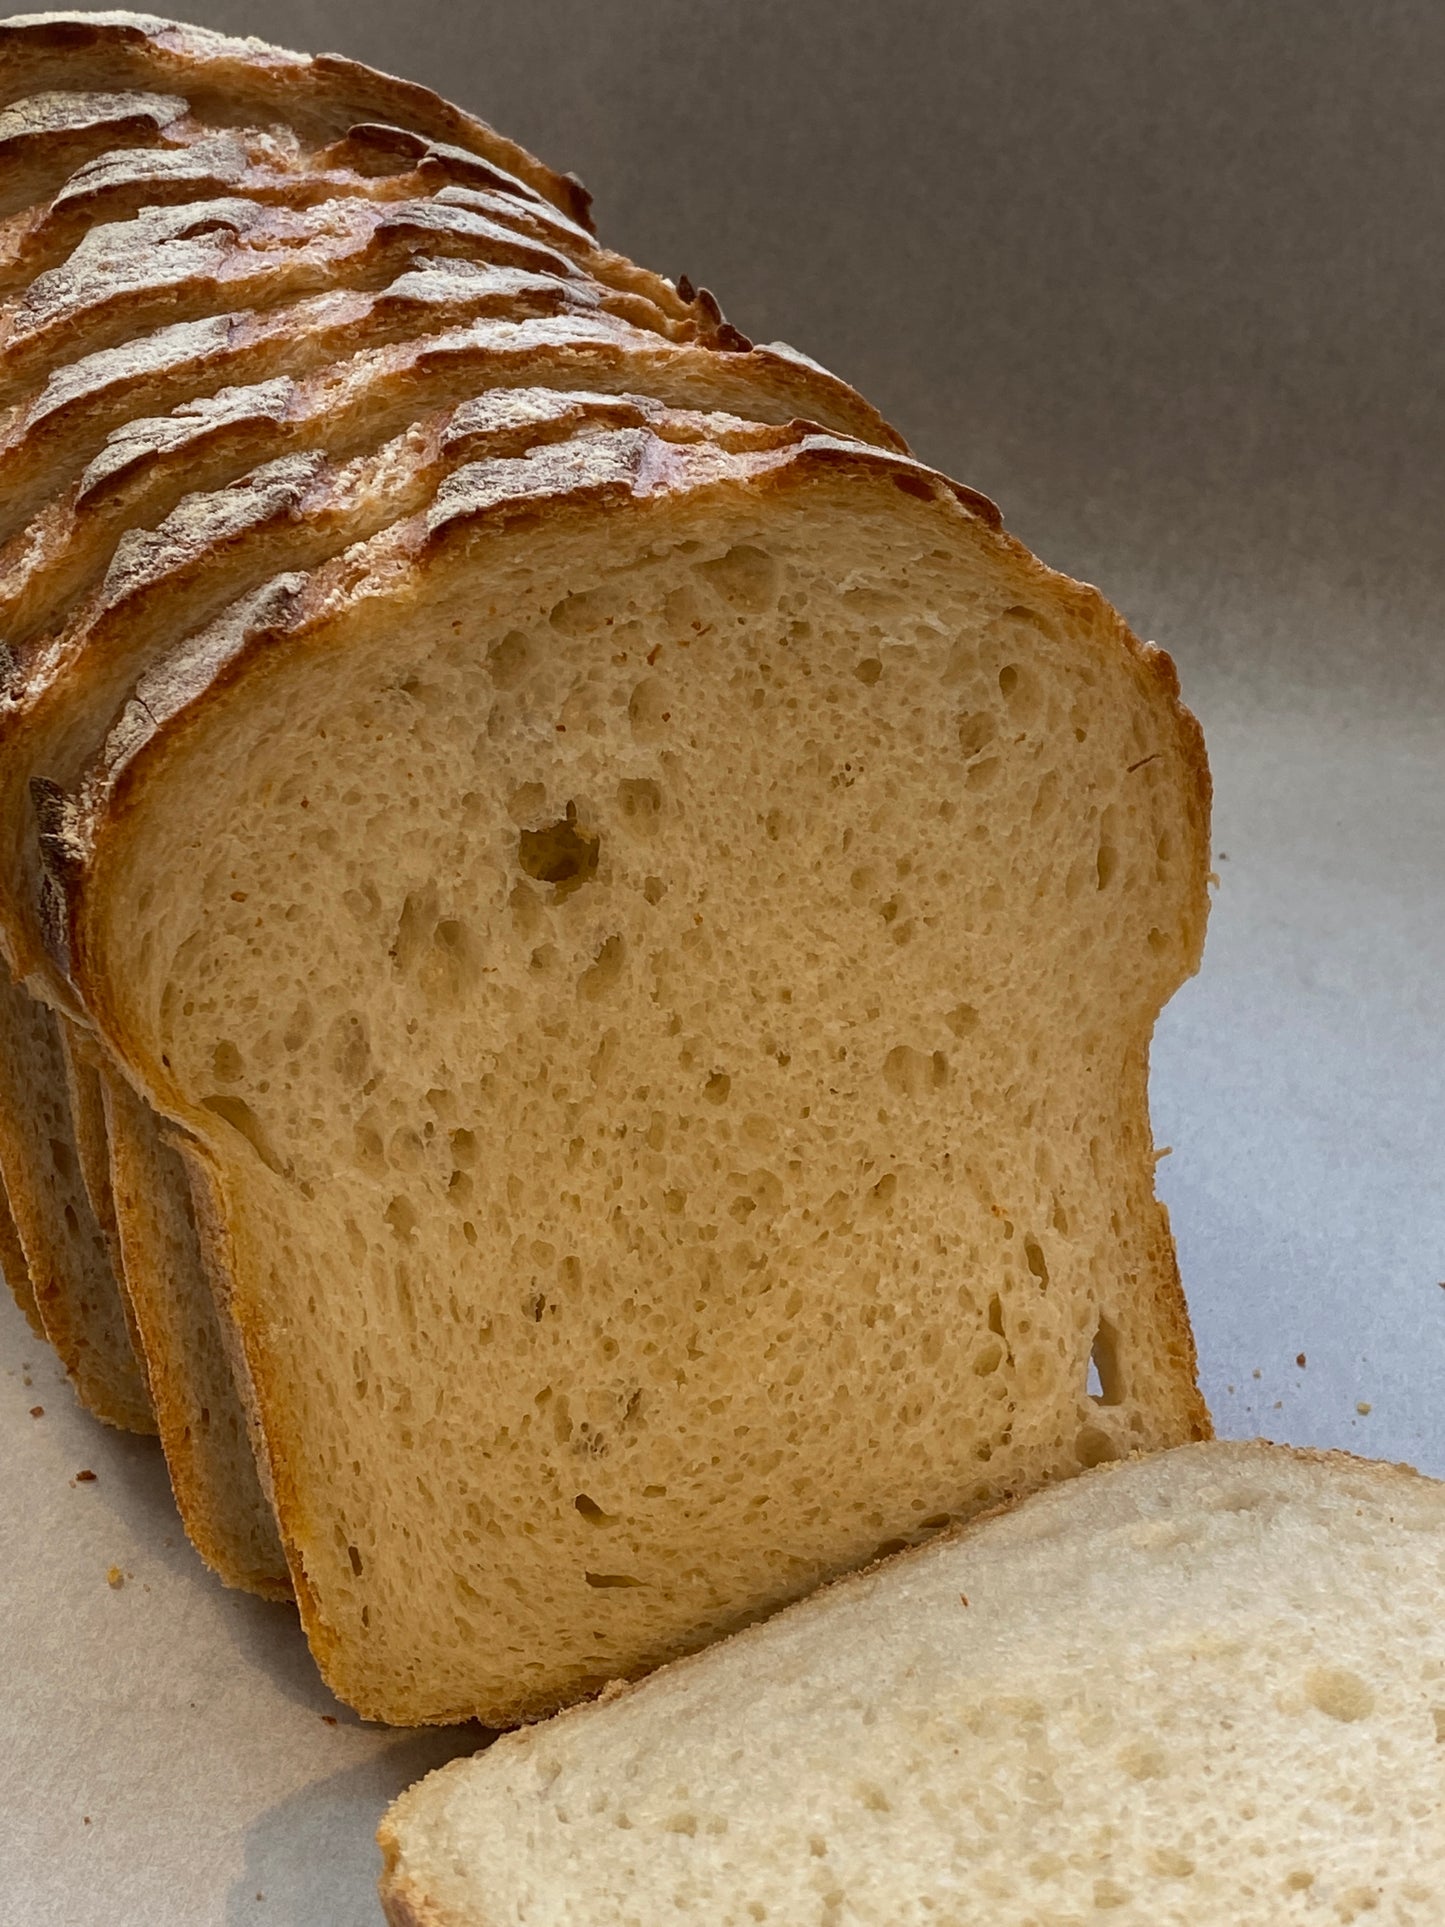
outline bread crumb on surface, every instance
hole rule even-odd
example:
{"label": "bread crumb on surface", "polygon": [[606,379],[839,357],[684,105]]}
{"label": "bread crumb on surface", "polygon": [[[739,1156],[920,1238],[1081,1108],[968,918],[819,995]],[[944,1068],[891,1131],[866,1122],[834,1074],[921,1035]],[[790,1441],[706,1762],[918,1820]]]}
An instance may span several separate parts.
{"label": "bread crumb on surface", "polygon": [[1302,1352],[1296,1355],[1296,1364],[1299,1368],[1304,1369],[1307,1363],[1306,1353]]}
{"label": "bread crumb on surface", "polygon": [[1372,1411],[1372,1406],[1370,1402],[1364,1401],[1359,1401],[1356,1405],[1356,1412],[1361,1416],[1368,1416]]}
{"label": "bread crumb on surface", "polygon": [[39,1405],[30,1408],[29,1415],[33,1418],[38,1418],[44,1415],[44,1407]]}
{"label": "bread crumb on surface", "polygon": [[90,1469],[82,1469],[76,1473],[73,1483],[82,1483],[95,1482],[97,1477],[94,1471]]}
{"label": "bread crumb on surface", "polygon": [[125,1584],[125,1574],[118,1566],[113,1565],[108,1568],[106,1577],[108,1585],[113,1589],[119,1589]]}

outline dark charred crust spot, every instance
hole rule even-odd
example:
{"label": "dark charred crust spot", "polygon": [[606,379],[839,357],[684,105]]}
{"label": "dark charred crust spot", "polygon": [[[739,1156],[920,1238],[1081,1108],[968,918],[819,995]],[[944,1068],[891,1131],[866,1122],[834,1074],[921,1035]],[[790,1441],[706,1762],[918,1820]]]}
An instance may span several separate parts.
{"label": "dark charred crust spot", "polygon": [[903,492],[921,500],[933,500],[936,492],[932,480],[922,475],[900,470],[894,473],[893,478],[894,485]]}
{"label": "dark charred crust spot", "polygon": [[718,349],[728,352],[750,352],[754,345],[750,339],[731,324],[723,322],[717,331],[714,344]]}
{"label": "dark charred crust spot", "polygon": [[561,177],[568,187],[568,204],[563,211],[567,213],[590,233],[596,232],[591,210],[593,198],[590,192],[576,174],[570,171]]}
{"label": "dark charred crust spot", "polygon": [[721,326],[724,321],[722,310],[715,296],[705,287],[698,287],[696,291],[696,303],[711,322],[716,326]]}
{"label": "dark charred crust spot", "polygon": [[678,277],[675,285],[680,299],[685,303],[690,305],[696,300],[697,294],[696,288],[688,276],[684,273]]}

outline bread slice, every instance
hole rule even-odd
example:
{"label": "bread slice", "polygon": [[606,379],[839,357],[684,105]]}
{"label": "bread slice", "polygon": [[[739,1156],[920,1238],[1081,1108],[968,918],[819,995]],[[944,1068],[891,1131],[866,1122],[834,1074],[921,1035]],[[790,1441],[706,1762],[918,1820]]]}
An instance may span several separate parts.
{"label": "bread slice", "polygon": [[383,1907],[393,1927],[498,1927],[504,1922],[609,1927],[692,1916],[718,1927],[829,1921],[875,1927],[942,1921],[1021,1927],[1104,1918],[1154,1927],[1240,1927],[1244,1922],[1436,1920],[1445,1837],[1440,1787],[1445,1639],[1437,1604],[1445,1549],[1445,1487],[1398,1467],[1260,1445],[1210,1444],[1111,1466],[840,1584],[694,1659],[435,1772],[396,1802],[381,1826]]}
{"label": "bread slice", "polygon": [[571,218],[588,225],[590,196],[573,177],[559,174],[479,120],[426,89],[336,55],[309,56],[145,14],[99,11],[28,14],[0,20],[0,108],[50,93],[95,90],[158,94],[183,100],[197,119],[214,125],[266,126],[281,120],[313,143],[341,139],[358,123],[384,123],[458,147],[514,175]]}
{"label": "bread slice", "polygon": [[1156,1011],[1198,958],[1206,911],[1208,779],[1167,658],[1138,644],[1096,595],[1047,572],[999,529],[991,506],[900,457],[802,428],[711,432],[659,423],[586,433],[452,474],[426,511],[220,620],[141,683],[88,779],[48,825],[55,949],[95,1023],[147,1096],[194,1139],[230,1238],[231,1305],[304,1624],[332,1686],[371,1717],[522,1719],[701,1644],[895,1544],[1041,1481],[1206,1429],[1166,1217],[1155,1199],[1144,1083]]}
{"label": "bread slice", "polygon": [[274,1599],[289,1599],[292,1589],[273,1513],[262,1489],[198,1233],[183,1163],[154,1113],[112,1069],[102,1073],[111,1184],[123,1262],[121,1272],[149,1373],[159,1431],[177,1504],[188,1535],[205,1562],[225,1583]]}
{"label": "bread slice", "polygon": [[9,1202],[8,1192],[0,1179],[0,1269],[16,1303],[34,1336],[43,1340],[45,1333],[30,1278],[28,1263]]}
{"label": "bread slice", "polygon": [[85,1406],[106,1423],[148,1434],[156,1429],[143,1369],[133,1351],[104,1226],[97,1219],[84,1181],[68,1098],[65,1059],[53,1013],[0,970],[0,1168],[4,1171],[8,1203],[25,1263],[25,1276],[7,1274],[14,1293],[28,1315],[27,1297]]}

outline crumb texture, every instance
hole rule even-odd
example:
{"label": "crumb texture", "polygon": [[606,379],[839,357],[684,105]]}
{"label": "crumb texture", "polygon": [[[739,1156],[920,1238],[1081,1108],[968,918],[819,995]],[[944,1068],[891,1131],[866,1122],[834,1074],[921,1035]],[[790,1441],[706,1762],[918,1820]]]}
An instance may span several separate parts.
{"label": "crumb texture", "polygon": [[424,1780],[393,1808],[382,1828],[388,1918],[433,1927],[647,1927],[666,1918],[797,1927],[1022,1927],[1104,1920],[1132,1927],[1242,1927],[1242,1923],[1369,1923],[1425,1927],[1438,1920],[1445,1817],[1440,1795],[1445,1724],[1445,1632],[1437,1606],[1445,1558],[1445,1488],[1394,1468],[1293,1455],[1276,1448],[1211,1444],[1107,1469],[852,1581],[629,1692],[513,1736]]}

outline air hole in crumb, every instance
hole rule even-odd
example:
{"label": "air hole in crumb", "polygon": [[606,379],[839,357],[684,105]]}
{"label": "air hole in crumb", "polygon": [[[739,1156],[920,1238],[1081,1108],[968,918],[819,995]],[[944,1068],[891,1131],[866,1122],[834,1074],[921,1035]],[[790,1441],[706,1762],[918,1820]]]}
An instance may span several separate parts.
{"label": "air hole in crumb", "polygon": [[487,662],[493,683],[499,688],[505,690],[513,688],[524,678],[532,664],[534,653],[530,639],[521,631],[513,630],[508,632],[487,651]]}
{"label": "air hole in crumb", "polygon": [[361,1553],[355,1544],[349,1544],[347,1549],[349,1561],[354,1574],[360,1576],[363,1570],[363,1562]]}
{"label": "air hole in crumb", "polygon": [[1075,1446],[1075,1455],[1079,1464],[1087,1469],[1122,1457],[1123,1453],[1120,1447],[1110,1435],[1097,1426],[1085,1425],[1078,1433]]}
{"label": "air hole in crumb", "polygon": [[649,778],[634,778],[620,780],[616,792],[619,811],[626,820],[646,826],[661,811],[662,793],[659,783]]}
{"label": "air hole in crumb", "polygon": [[554,886],[558,901],[594,876],[598,865],[600,838],[594,833],[578,828],[576,804],[568,801],[563,818],[538,829],[522,829],[519,835],[518,856],[521,869],[529,878]]}
{"label": "air hole in crumb", "polygon": [[877,683],[881,676],[883,667],[880,659],[873,657],[861,659],[855,666],[853,674],[862,683],[869,686]]}
{"label": "air hole in crumb", "polygon": [[714,560],[696,565],[698,572],[721,597],[734,606],[752,613],[762,613],[778,594],[779,565],[765,552],[749,544],[737,544]]}
{"label": "air hole in crumb", "polygon": [[400,1241],[407,1242],[413,1237],[419,1223],[418,1215],[406,1197],[399,1195],[393,1197],[383,1215],[386,1222]]}
{"label": "air hole in crumb", "polygon": [[1361,1677],[1348,1669],[1329,1667],[1312,1669],[1305,1681],[1306,1695],[1312,1705],[1333,1719],[1346,1723],[1351,1723],[1368,1716],[1375,1708],[1375,1693]]}
{"label": "air hole in crumb", "polygon": [[641,1587],[645,1582],[634,1576],[622,1574],[596,1573],[586,1569],[583,1576],[587,1585],[595,1589],[609,1589]]}
{"label": "air hole in crumb", "polygon": [[656,678],[648,678],[636,685],[629,700],[628,717],[634,735],[639,741],[650,742],[662,737],[671,718],[670,699],[665,686]]}
{"label": "air hole in crumb", "polygon": [[213,1068],[215,1076],[222,1081],[232,1082],[240,1079],[244,1072],[244,1060],[237,1046],[228,1040],[216,1044],[213,1054]]}
{"label": "air hole in crumb", "polygon": [[625,945],[621,934],[613,934],[604,941],[596,953],[593,962],[582,974],[578,981],[578,994],[585,1000],[595,1002],[615,986],[621,977],[625,958]]}
{"label": "air hole in crumb", "polygon": [[1047,1288],[1049,1281],[1049,1270],[1046,1258],[1039,1241],[1033,1235],[1027,1235],[1024,1242],[1025,1255],[1030,1271],[1043,1288]]}
{"label": "air hole in crumb", "polygon": [[1090,1354],[1089,1393],[1100,1406],[1117,1406],[1123,1402],[1125,1395],[1124,1375],[1120,1357],[1120,1337],[1117,1329],[1108,1319],[1100,1317]]}
{"label": "air hole in crumb", "polygon": [[704,1094],[711,1103],[720,1104],[726,1101],[729,1095],[731,1086],[730,1076],[721,1072],[714,1072],[707,1079],[703,1088]]}
{"label": "air hole in crumb", "polygon": [[928,1090],[941,1088],[948,1080],[948,1060],[942,1051],[927,1055],[906,1045],[897,1045],[887,1053],[882,1067],[884,1082],[897,1094],[910,1097],[922,1097]]}

